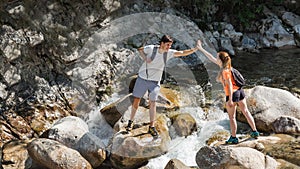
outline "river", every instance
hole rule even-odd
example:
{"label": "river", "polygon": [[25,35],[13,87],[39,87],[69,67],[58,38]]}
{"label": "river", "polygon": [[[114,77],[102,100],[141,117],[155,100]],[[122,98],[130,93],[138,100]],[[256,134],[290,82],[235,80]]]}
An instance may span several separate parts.
{"label": "river", "polygon": [[262,85],[279,88],[285,89],[294,92],[299,92],[300,86],[300,48],[295,48],[293,49],[267,49],[261,50],[261,52],[257,54],[242,52],[238,53],[237,57],[233,58],[233,65],[241,71],[244,75],[250,88],[257,85]]}

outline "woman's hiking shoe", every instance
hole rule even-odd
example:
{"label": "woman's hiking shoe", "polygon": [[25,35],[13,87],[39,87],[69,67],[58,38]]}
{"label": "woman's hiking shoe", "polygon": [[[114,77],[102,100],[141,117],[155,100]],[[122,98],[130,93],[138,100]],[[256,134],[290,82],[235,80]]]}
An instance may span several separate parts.
{"label": "woman's hiking shoe", "polygon": [[259,134],[260,133],[256,131],[252,131],[254,132],[251,132],[250,136],[253,138],[258,138]]}
{"label": "woman's hiking shoe", "polygon": [[226,142],[226,144],[238,144],[239,141],[237,137],[234,137],[230,136],[230,137]]}
{"label": "woman's hiking shoe", "polygon": [[125,128],[127,132],[131,131],[132,129],[133,124],[132,126],[133,122],[134,121],[130,120],[129,119],[128,124]]}
{"label": "woman's hiking shoe", "polygon": [[151,127],[149,126],[148,134],[149,132],[153,137],[157,137],[158,135],[158,133],[155,127]]}

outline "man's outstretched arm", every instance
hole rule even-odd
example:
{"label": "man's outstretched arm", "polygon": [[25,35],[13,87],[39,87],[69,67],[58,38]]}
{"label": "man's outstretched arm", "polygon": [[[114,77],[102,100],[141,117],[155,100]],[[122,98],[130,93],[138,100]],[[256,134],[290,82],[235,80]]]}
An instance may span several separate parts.
{"label": "man's outstretched arm", "polygon": [[199,40],[197,42],[197,46],[193,48],[181,51],[178,51],[174,53],[174,57],[186,56],[191,54],[197,51],[201,46],[201,44]]}

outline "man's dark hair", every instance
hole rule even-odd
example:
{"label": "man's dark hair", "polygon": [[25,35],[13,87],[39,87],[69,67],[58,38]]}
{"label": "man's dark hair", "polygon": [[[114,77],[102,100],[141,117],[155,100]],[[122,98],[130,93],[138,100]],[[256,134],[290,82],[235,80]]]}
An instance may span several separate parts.
{"label": "man's dark hair", "polygon": [[168,35],[163,35],[160,40],[159,43],[161,44],[162,43],[173,42],[172,38]]}

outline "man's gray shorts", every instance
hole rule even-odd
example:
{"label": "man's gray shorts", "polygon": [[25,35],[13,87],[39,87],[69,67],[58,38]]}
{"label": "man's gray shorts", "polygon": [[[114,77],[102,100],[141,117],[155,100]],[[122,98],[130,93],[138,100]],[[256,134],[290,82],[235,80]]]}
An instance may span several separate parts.
{"label": "man's gray shorts", "polygon": [[152,101],[156,101],[158,97],[158,95],[160,91],[160,87],[159,82],[155,81],[146,80],[139,77],[138,77],[135,83],[135,85],[133,91],[133,96],[138,98],[142,98],[146,92],[147,90],[149,94],[149,100]]}

